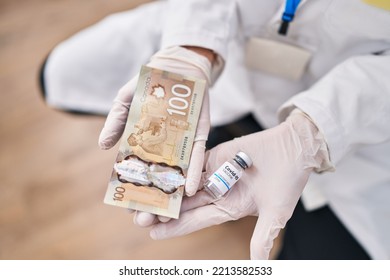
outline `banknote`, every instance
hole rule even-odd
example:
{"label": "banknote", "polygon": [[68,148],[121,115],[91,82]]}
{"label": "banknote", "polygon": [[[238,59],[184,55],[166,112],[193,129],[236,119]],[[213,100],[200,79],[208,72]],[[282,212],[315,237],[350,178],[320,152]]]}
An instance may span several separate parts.
{"label": "banknote", "polygon": [[178,218],[194,139],[203,99],[206,81],[144,66],[141,69],[135,94],[132,101],[125,129],[121,140],[117,157],[104,201],[105,203],[131,209],[139,210],[167,217]]}

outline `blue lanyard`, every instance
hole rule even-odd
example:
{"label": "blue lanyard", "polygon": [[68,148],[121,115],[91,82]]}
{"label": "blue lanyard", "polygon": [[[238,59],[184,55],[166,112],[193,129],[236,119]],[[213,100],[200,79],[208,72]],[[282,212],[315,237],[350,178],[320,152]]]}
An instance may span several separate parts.
{"label": "blue lanyard", "polygon": [[283,12],[282,18],[282,22],[280,27],[278,33],[282,35],[286,35],[287,33],[288,28],[289,24],[293,19],[297,8],[301,1],[302,0],[286,0],[284,14]]}

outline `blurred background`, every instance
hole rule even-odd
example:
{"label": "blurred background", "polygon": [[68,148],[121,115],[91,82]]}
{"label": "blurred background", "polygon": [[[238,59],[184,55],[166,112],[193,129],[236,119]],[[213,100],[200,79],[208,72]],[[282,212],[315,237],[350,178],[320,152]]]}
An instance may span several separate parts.
{"label": "blurred background", "polygon": [[55,45],[80,30],[98,21],[108,14],[129,9],[148,1],[100,0],[17,0],[0,0],[0,141],[0,259],[248,259],[250,238],[256,219],[252,217],[210,228],[184,237],[163,241],[153,241],[149,236],[149,230],[133,226],[132,217],[125,209],[103,204],[103,199],[117,151],[117,147],[109,151],[102,151],[98,148],[97,139],[104,122],[104,117],[72,115],[48,108],[41,98],[38,83],[38,71],[45,57]]}

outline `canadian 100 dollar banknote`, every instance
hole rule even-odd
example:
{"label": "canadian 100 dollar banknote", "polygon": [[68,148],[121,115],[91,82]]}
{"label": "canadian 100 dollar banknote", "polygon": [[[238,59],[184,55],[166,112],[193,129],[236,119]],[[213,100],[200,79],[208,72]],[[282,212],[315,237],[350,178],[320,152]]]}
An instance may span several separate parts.
{"label": "canadian 100 dollar banknote", "polygon": [[203,99],[206,81],[144,66],[141,69],[135,94],[132,101],[126,125],[120,144],[118,153],[104,201],[107,204],[143,211],[173,218],[178,218],[194,139]]}

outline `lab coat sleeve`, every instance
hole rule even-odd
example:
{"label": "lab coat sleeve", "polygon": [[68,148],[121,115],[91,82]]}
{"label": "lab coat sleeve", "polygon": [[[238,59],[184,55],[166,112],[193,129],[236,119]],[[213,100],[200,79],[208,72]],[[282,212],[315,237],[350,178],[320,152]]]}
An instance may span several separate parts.
{"label": "lab coat sleeve", "polygon": [[309,89],[293,97],[280,108],[279,113],[280,120],[286,118],[293,108],[297,107],[309,115],[323,134],[328,145],[331,161],[335,165],[345,156],[362,145],[371,145],[390,140],[390,54],[388,55],[369,55],[353,57],[338,65],[325,76]]}
{"label": "lab coat sleeve", "polygon": [[164,22],[162,40],[162,48],[173,46],[178,46],[182,45],[203,47],[213,50],[225,60],[227,56],[227,44],[230,37],[236,32],[237,18],[237,14],[236,1],[232,0],[169,0]]}

